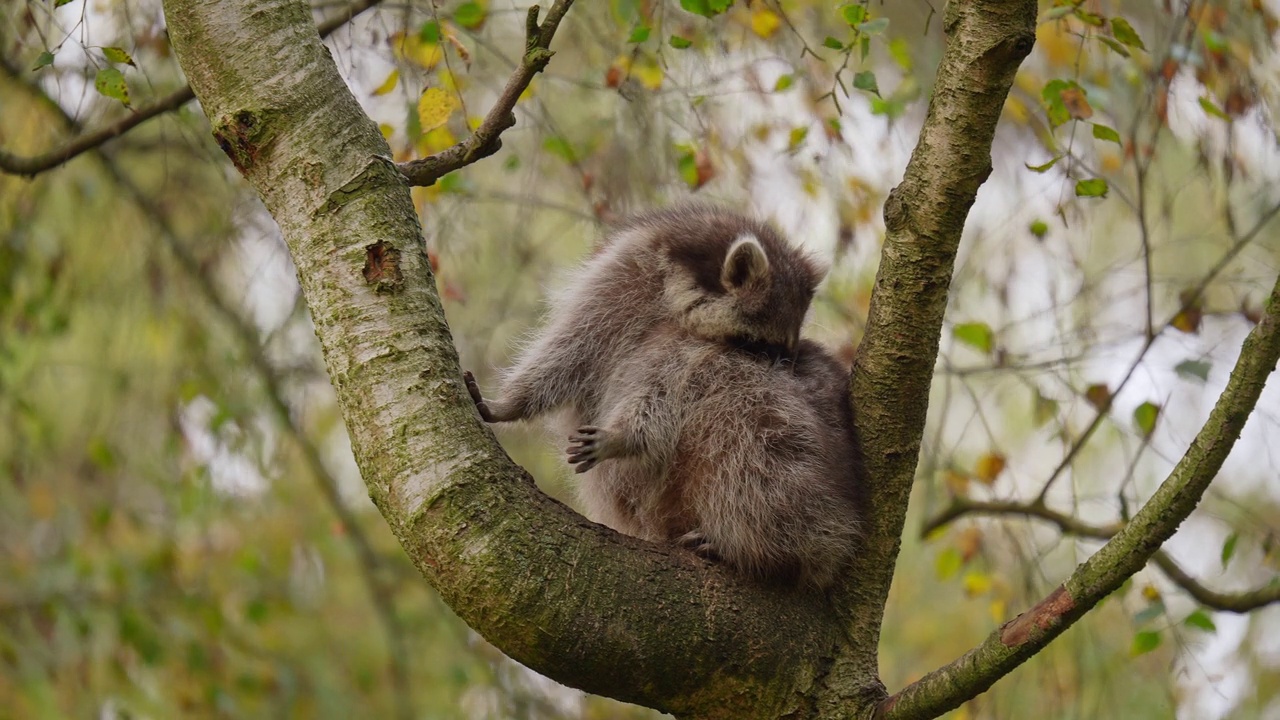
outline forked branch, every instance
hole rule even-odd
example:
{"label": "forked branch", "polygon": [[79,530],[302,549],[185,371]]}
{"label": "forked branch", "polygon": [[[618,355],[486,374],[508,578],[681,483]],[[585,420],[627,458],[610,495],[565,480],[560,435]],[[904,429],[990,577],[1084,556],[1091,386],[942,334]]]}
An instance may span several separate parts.
{"label": "forked branch", "polygon": [[[1071,515],[1053,510],[1042,504],[1001,501],[977,501],[957,498],[948,509],[927,523],[928,532],[938,529],[962,517],[972,515],[1003,516],[1018,516],[1042,520],[1053,524],[1064,534],[1077,537],[1107,540],[1114,536],[1123,525],[1119,523],[1103,526],[1089,524]],[[1152,562],[1173,582],[1199,603],[1212,609],[1238,613],[1247,613],[1269,604],[1280,602],[1280,582],[1274,582],[1259,589],[1237,592],[1223,592],[1210,589],[1182,569],[1165,551],[1161,550],[1152,555]]]}
{"label": "forked branch", "polygon": [[413,186],[430,186],[445,175],[496,153],[501,147],[501,134],[517,123],[513,111],[521,94],[525,91],[535,75],[544,69],[554,53],[548,49],[560,23],[574,0],[556,0],[543,21],[539,24],[540,7],[536,5],[529,8],[526,18],[526,37],[525,52],[498,99],[481,124],[469,137],[440,152],[428,157],[399,164],[399,169]]}

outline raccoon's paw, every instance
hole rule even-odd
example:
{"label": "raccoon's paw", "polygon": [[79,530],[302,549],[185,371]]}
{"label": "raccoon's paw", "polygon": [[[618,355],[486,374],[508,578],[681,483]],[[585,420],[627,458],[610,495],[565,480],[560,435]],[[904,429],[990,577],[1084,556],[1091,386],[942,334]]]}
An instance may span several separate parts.
{"label": "raccoon's paw", "polygon": [[470,371],[464,371],[464,380],[467,390],[481,417],[486,423],[492,423],[496,421],[487,403],[483,398],[473,375]]}
{"label": "raccoon's paw", "polygon": [[676,542],[682,547],[709,562],[718,562],[722,559],[715,547],[699,530],[693,530],[680,537]]}
{"label": "raccoon's paw", "polygon": [[575,473],[585,473],[603,461],[617,454],[615,447],[616,441],[613,434],[608,429],[592,426],[583,426],[578,428],[577,432],[568,438],[572,444],[566,450],[569,463],[575,466]]}

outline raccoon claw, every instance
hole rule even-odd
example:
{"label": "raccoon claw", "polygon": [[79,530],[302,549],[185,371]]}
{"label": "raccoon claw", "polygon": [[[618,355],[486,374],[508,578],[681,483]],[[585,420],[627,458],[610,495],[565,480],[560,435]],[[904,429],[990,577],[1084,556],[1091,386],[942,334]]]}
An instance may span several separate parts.
{"label": "raccoon claw", "polygon": [[495,420],[487,404],[483,398],[473,375],[470,371],[464,371],[464,380],[467,390],[483,421],[487,423],[493,423]]}
{"label": "raccoon claw", "polygon": [[572,445],[566,449],[569,463],[575,466],[575,473],[584,473],[590,470],[601,462],[611,456],[608,450],[610,435],[606,429],[592,426],[581,426],[569,439]]}
{"label": "raccoon claw", "polygon": [[713,544],[699,531],[695,530],[685,534],[678,539],[677,543],[682,547],[705,560],[712,562],[719,562],[721,559]]}

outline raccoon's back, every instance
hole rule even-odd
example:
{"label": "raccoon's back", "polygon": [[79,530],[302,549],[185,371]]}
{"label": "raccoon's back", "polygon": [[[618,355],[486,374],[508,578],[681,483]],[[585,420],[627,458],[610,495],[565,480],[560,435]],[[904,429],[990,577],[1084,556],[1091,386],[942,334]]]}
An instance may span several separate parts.
{"label": "raccoon's back", "polygon": [[[855,475],[849,471],[851,428],[833,413],[840,412],[840,400],[824,394],[815,398],[804,377],[761,358],[733,351],[706,354],[690,381],[696,401],[690,406],[668,482],[679,491],[684,514],[674,515],[665,533],[671,540],[695,529],[705,535],[724,560],[750,576],[826,586],[853,551],[860,530]],[[823,394],[833,383],[823,382]]]}

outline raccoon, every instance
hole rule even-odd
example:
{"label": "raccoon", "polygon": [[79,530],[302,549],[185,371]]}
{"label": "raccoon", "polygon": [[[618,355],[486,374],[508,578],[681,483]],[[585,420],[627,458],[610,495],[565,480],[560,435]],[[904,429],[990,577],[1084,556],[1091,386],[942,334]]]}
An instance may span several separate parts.
{"label": "raccoon", "polygon": [[578,491],[588,516],[619,531],[653,541],[678,542],[749,577],[826,587],[852,552],[857,538],[860,470],[845,377],[837,361],[813,342],[800,340],[800,329],[822,271],[764,223],[713,206],[691,205],[640,215],[614,230],[553,303],[548,324],[505,374],[498,399],[483,399],[469,374],[467,383],[483,420],[502,423],[560,410],[571,433],[567,460],[586,476]]}

